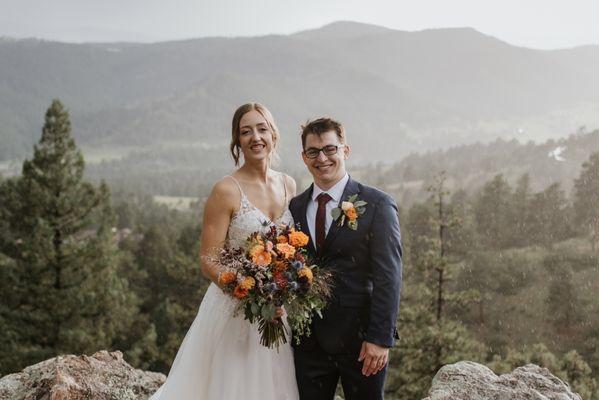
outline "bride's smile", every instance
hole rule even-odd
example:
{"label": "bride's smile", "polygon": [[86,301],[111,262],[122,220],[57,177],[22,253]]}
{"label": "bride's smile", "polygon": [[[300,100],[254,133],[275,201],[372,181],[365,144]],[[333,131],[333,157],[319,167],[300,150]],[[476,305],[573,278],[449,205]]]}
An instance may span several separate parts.
{"label": "bride's smile", "polygon": [[267,121],[261,113],[255,110],[252,110],[243,115],[240,121],[240,127],[239,142],[245,161],[256,160],[254,161],[267,160],[274,148],[273,132]]}

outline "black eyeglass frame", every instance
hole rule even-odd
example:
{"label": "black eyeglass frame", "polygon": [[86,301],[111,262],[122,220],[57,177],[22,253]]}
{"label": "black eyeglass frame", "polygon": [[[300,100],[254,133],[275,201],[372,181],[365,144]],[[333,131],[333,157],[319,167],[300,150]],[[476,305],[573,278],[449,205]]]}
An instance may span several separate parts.
{"label": "black eyeglass frame", "polygon": [[[346,146],[345,144],[335,145],[330,144],[325,146],[321,148],[314,148],[312,147],[305,150],[303,152],[306,157],[310,159],[314,159],[318,157],[321,151],[322,151],[325,156],[330,156],[338,153],[339,149],[344,147]],[[331,148],[332,147],[336,148],[334,149],[336,150],[327,152],[325,149],[327,148]],[[310,151],[317,151],[311,157],[307,152]]]}

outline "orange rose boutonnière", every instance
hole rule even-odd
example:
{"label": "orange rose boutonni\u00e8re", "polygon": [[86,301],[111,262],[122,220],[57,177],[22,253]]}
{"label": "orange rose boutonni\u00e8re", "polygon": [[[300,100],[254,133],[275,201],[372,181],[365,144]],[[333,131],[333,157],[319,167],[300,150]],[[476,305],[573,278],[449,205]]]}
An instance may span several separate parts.
{"label": "orange rose boutonni\u00e8re", "polygon": [[339,207],[332,210],[332,216],[333,220],[338,221],[338,226],[343,226],[347,219],[347,225],[351,230],[356,230],[358,226],[358,217],[364,214],[366,204],[368,203],[362,200],[359,200],[357,194],[348,197],[347,201],[342,201]]}

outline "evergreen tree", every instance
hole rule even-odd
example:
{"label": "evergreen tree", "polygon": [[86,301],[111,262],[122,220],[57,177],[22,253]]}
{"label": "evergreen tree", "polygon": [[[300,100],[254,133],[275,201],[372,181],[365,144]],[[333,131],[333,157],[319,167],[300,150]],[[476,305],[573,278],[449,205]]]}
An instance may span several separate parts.
{"label": "evergreen tree", "polygon": [[402,231],[405,231],[406,242],[409,242],[410,256],[409,261],[413,264],[417,265],[423,262],[422,257],[432,248],[432,244],[430,238],[434,236],[435,230],[433,222],[433,207],[431,202],[416,203],[409,209],[405,224],[402,227]]}
{"label": "evergreen tree", "polygon": [[530,177],[528,173],[521,176],[518,180],[512,198],[512,210],[514,221],[514,237],[516,244],[516,246],[521,247],[528,245],[530,242],[530,235],[531,231],[530,222],[530,202],[532,197],[530,183]]}
{"label": "evergreen tree", "polygon": [[547,308],[547,316],[555,328],[557,333],[566,334],[573,332],[575,327],[581,318],[582,306],[581,302],[578,296],[577,289],[573,282],[572,263],[567,254],[558,253],[547,256],[544,261],[544,266],[546,270],[549,283],[548,293],[545,301]]}
{"label": "evergreen tree", "polygon": [[63,353],[89,353],[102,349],[109,349],[116,338],[126,333],[135,312],[134,299],[127,291],[127,282],[117,275],[118,257],[112,228],[114,223],[107,186],[103,183],[97,188],[83,180],[84,160],[72,137],[68,113],[59,101],[55,100],[47,111],[40,141],[34,148],[34,159],[24,161],[21,177],[4,182],[0,191],[4,226],[0,244],[3,274],[12,285],[2,288],[4,292],[0,320],[2,331],[8,333],[9,346],[0,349],[0,364],[3,372],[14,371],[38,361]]}
{"label": "evergreen tree", "polygon": [[386,391],[389,398],[405,400],[424,397],[436,372],[444,365],[464,359],[483,360],[485,355],[485,348],[472,337],[462,323],[448,318],[447,305],[465,305],[477,299],[478,291],[469,289],[457,292],[451,284],[459,263],[456,254],[452,254],[448,239],[452,230],[460,226],[461,220],[453,214],[447,204],[448,192],[445,188],[445,174],[440,172],[435,178],[434,182],[428,189],[431,195],[426,206],[413,208],[416,217],[412,222],[427,218],[427,225],[418,230],[423,236],[415,238],[411,231],[411,242],[419,243],[419,248],[411,259],[417,261],[416,268],[419,272],[415,273],[406,265],[406,276],[418,279],[405,287],[398,324],[402,340],[400,346],[391,350],[390,364],[399,366],[389,371],[389,378]]}
{"label": "evergreen tree", "polygon": [[534,263],[524,254],[520,255],[516,253],[487,251],[474,251],[465,261],[465,267],[460,270],[456,286],[458,290],[475,289],[479,291],[475,322],[482,325],[487,322],[485,309],[489,302],[495,300],[516,294],[533,283]]}
{"label": "evergreen tree", "polygon": [[447,318],[437,321],[436,310],[429,300],[437,294],[435,290],[422,283],[417,284],[413,283],[405,287],[402,295],[402,309],[399,316],[398,325],[401,340],[398,346],[391,349],[389,364],[396,367],[389,369],[385,393],[387,398],[393,400],[406,400],[421,399],[425,397],[430,387],[433,378],[441,366],[463,360],[467,360],[483,363],[486,357],[486,347],[477,341],[464,325],[457,321]]}
{"label": "evergreen tree", "polygon": [[588,161],[583,163],[581,172],[574,184],[574,208],[577,224],[585,234],[589,235],[593,250],[596,250],[599,239],[599,153],[595,153],[590,156]]}
{"label": "evergreen tree", "polygon": [[538,244],[550,249],[554,243],[565,239],[568,235],[568,223],[567,219],[568,211],[568,205],[566,197],[559,183],[554,183],[541,192],[535,194],[531,201],[530,224],[530,241],[534,244]]}
{"label": "evergreen tree", "polygon": [[185,254],[193,248],[199,249],[197,229],[184,229],[178,237],[170,234],[157,225],[152,225],[144,232],[144,236],[134,252],[137,269],[143,272],[143,280],[134,286],[134,290],[142,300],[141,313],[149,316],[147,330],[155,332],[154,343],[148,335],[148,346],[152,349],[161,349],[156,353],[137,354],[140,363],[155,371],[167,372],[170,367],[183,338],[193,320],[209,282],[202,276],[197,261],[197,251],[192,255]]}
{"label": "evergreen tree", "polygon": [[458,190],[451,195],[451,199],[447,206],[448,212],[452,217],[452,228],[446,231],[447,251],[449,255],[458,259],[464,259],[477,245],[474,224],[470,203],[470,199],[467,193],[463,190]]}
{"label": "evergreen tree", "polygon": [[490,248],[497,249],[506,248],[517,244],[512,233],[513,231],[513,212],[511,206],[512,191],[509,185],[502,175],[496,175],[493,180],[484,185],[480,193],[474,209],[477,230],[483,243]]}

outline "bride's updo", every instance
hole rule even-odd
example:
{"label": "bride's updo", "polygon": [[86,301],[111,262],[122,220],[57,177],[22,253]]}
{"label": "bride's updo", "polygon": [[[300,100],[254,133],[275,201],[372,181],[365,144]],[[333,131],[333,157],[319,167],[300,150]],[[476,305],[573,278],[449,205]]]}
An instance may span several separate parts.
{"label": "bride's updo", "polygon": [[240,144],[240,122],[242,117],[248,112],[254,110],[260,113],[266,121],[271,131],[273,143],[273,148],[269,156],[269,161],[271,164],[274,160],[278,160],[277,149],[280,135],[271,112],[262,104],[256,102],[252,102],[241,105],[235,112],[232,121],[232,136],[230,146],[230,152],[235,162],[235,166],[239,165],[240,156],[241,151]]}

